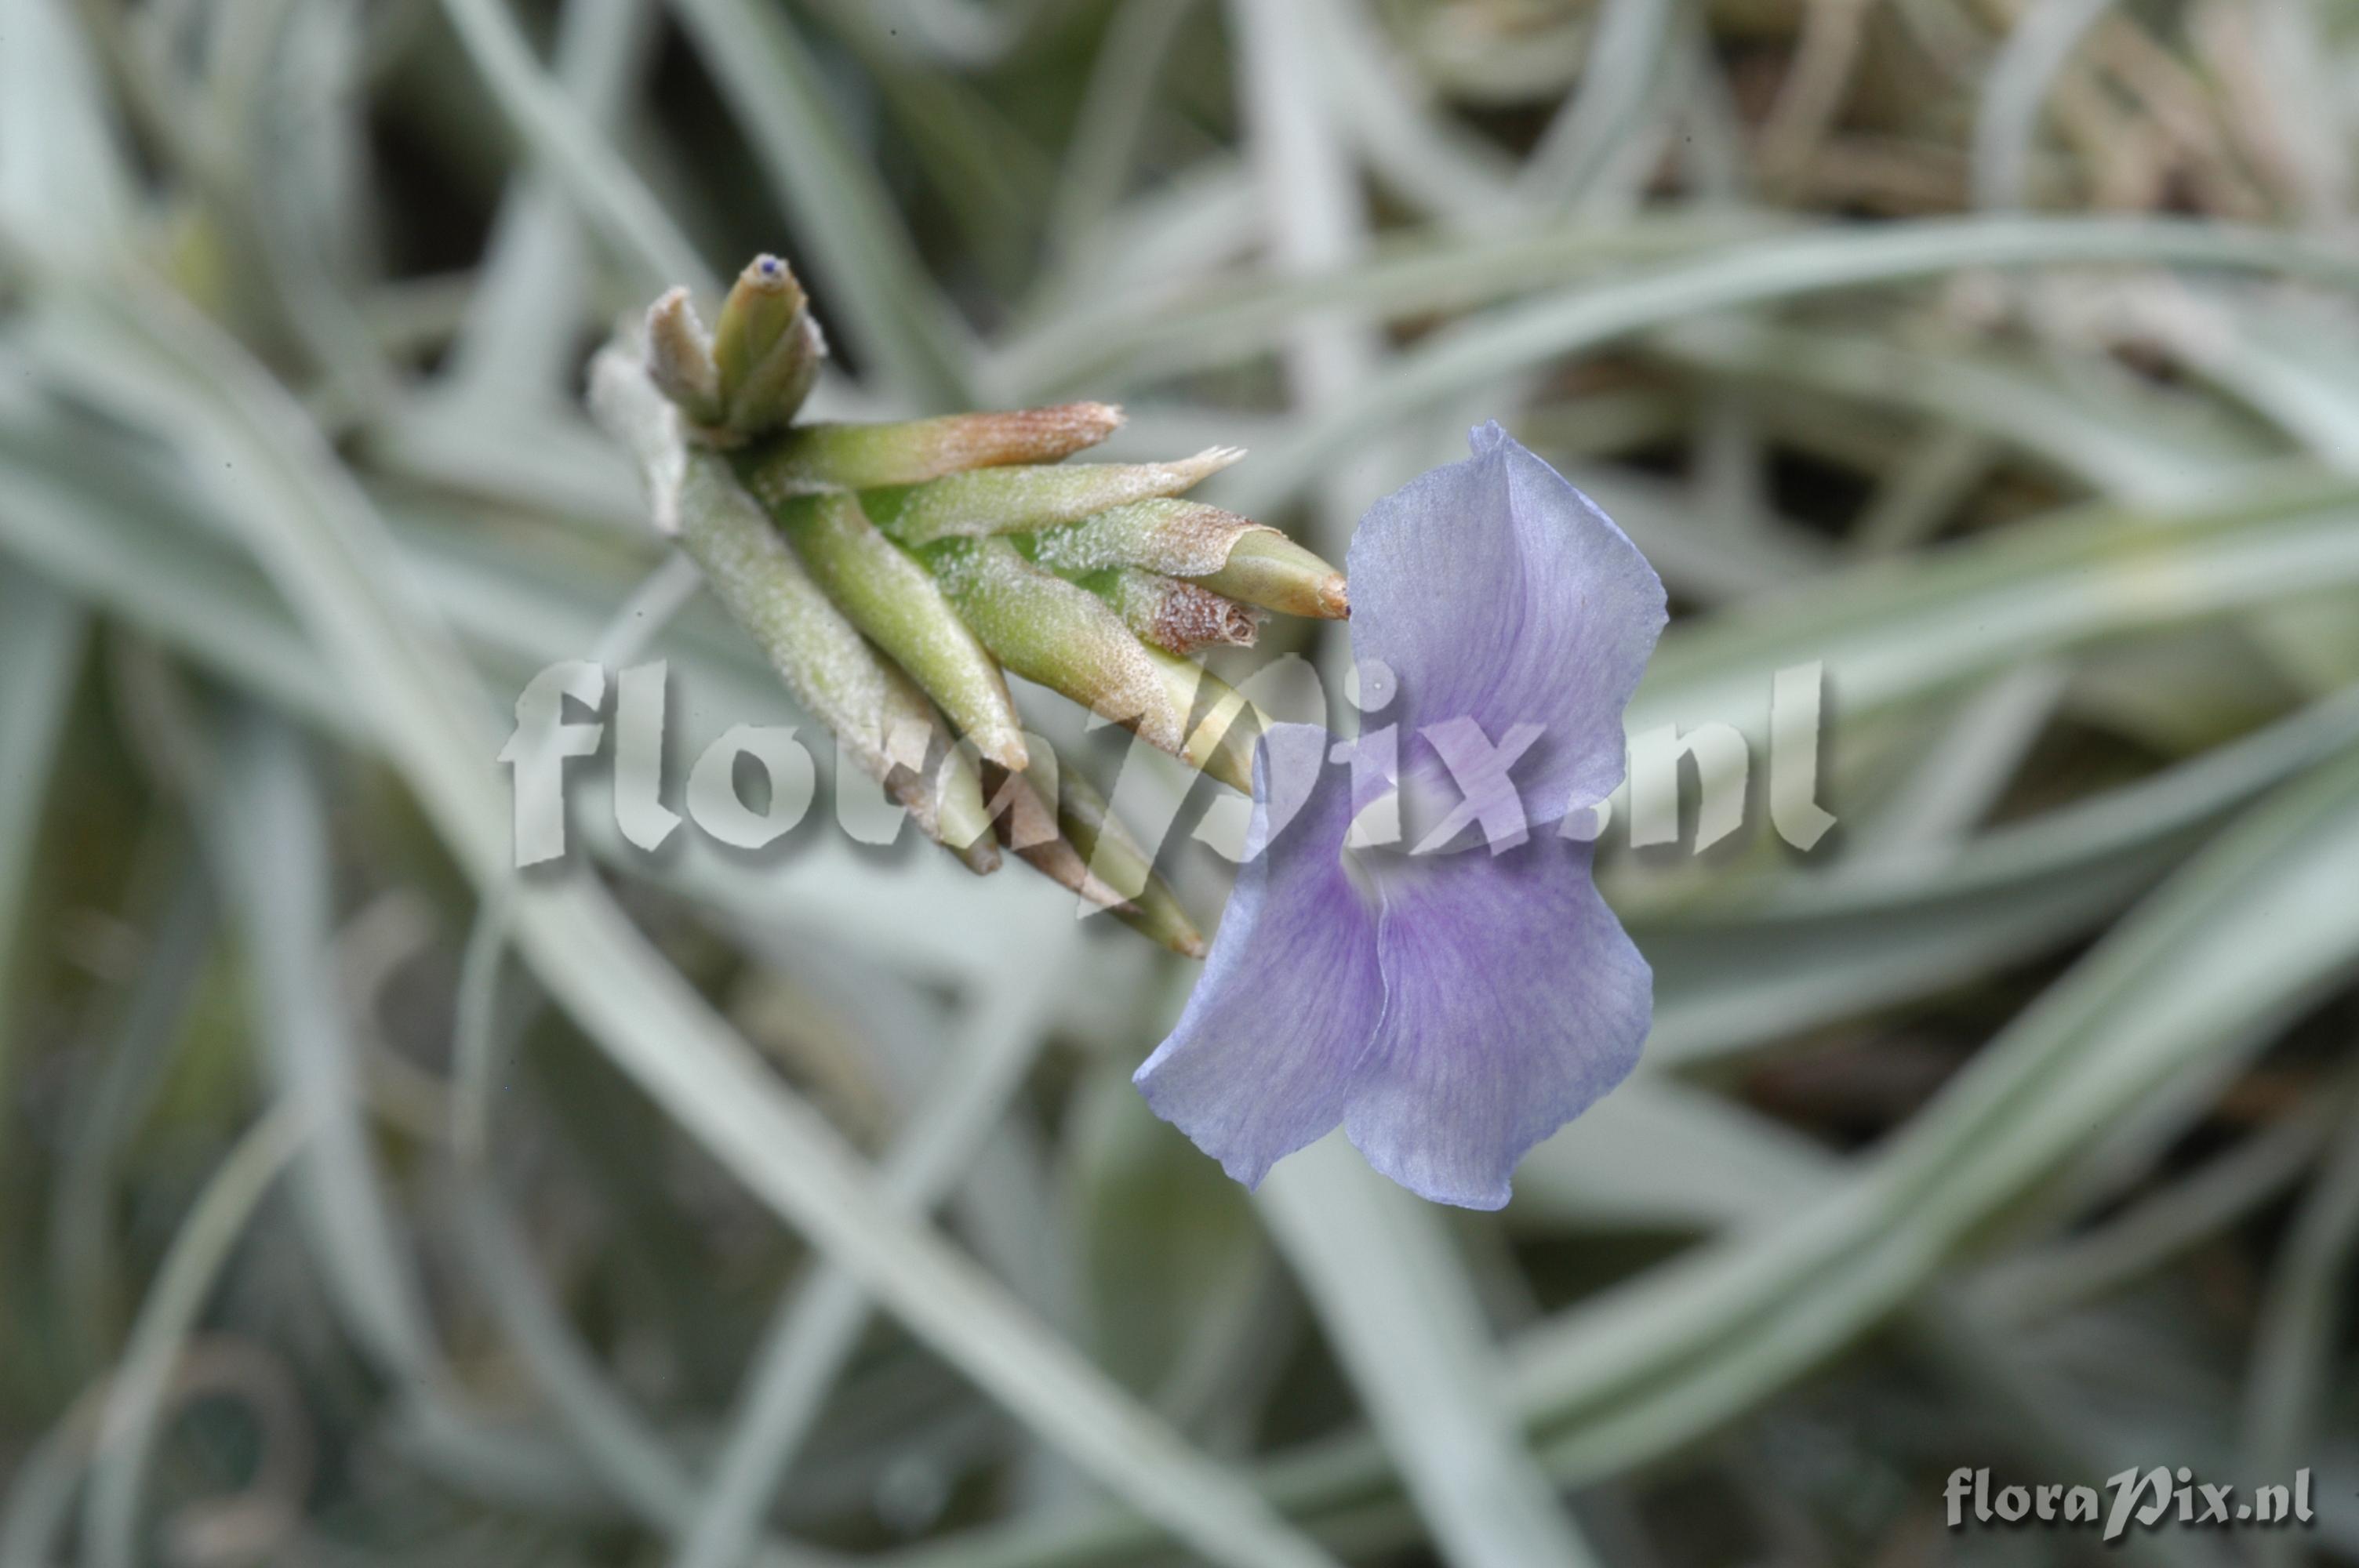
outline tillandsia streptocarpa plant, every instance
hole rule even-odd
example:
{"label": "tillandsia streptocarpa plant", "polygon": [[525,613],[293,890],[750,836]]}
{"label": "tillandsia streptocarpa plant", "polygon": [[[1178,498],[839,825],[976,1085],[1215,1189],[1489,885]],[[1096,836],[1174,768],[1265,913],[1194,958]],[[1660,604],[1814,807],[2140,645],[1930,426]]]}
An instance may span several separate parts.
{"label": "tillandsia streptocarpa plant", "polygon": [[764,255],[739,276],[709,334],[679,289],[651,308],[638,348],[610,347],[593,368],[593,402],[646,470],[657,514],[802,700],[932,836],[984,872],[1004,841],[1052,877],[1180,952],[1205,957],[1203,939],[1103,800],[1024,730],[1002,670],[1047,685],[1254,797],[1246,861],[1204,975],[1179,1024],[1136,1075],[1148,1105],[1249,1186],[1280,1158],[1340,1126],[1379,1172],[1433,1201],[1495,1209],[1521,1155],[1626,1076],[1650,1025],[1652,974],[1591,881],[1591,846],[1564,826],[1605,798],[1623,774],[1622,714],[1665,622],[1665,589],[1642,554],[1600,509],[1494,423],[1475,431],[1471,460],[1431,471],[1378,503],[1356,529],[1348,563],[1365,587],[1353,635],[1365,712],[1393,711],[1346,742],[1316,725],[1274,724],[1190,657],[1206,646],[1250,642],[1264,611],[1342,619],[1350,610],[1344,576],[1273,529],[1180,497],[1241,454],[1219,447],[1175,463],[1062,464],[1116,428],[1119,411],[1099,403],[869,425],[793,423],[826,350],[803,293],[784,264]]}
{"label": "tillandsia streptocarpa plant", "polygon": [[764,254],[739,274],[709,331],[683,288],[656,301],[639,330],[603,351],[592,369],[592,402],[603,426],[637,458],[659,530],[677,541],[810,713],[833,730],[844,756],[885,784],[921,828],[980,873],[996,869],[1002,846],[1149,936],[1191,957],[1205,954],[1201,935],[1098,791],[1027,734],[1002,672],[1013,672],[1064,695],[1234,788],[1248,792],[1263,715],[1194,657],[1211,646],[1250,643],[1267,612],[1341,619],[1349,608],[1343,575],[1275,529],[1181,497],[1243,454],[1225,447],[1157,464],[1064,463],[1119,428],[1121,410],[1097,402],[871,424],[796,422],[828,350],[804,292],[785,262]]}

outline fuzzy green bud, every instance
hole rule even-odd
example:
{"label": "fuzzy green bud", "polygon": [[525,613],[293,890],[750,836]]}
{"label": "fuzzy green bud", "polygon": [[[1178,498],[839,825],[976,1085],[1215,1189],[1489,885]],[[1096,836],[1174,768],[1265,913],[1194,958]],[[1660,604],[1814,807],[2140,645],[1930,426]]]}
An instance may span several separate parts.
{"label": "fuzzy green bud", "polygon": [[713,336],[712,350],[723,411],[721,424],[728,434],[744,439],[786,427],[808,395],[826,352],[824,341],[809,312],[807,297],[785,262],[766,254],[755,259],[739,276],[725,300]]}
{"label": "fuzzy green bud", "polygon": [[1150,743],[1177,754],[1184,747],[1186,710],[1170,703],[1164,678],[1144,647],[1106,604],[1082,588],[1036,568],[1005,539],[947,540],[922,552],[959,615],[1006,668],[1060,693],[1103,717],[1124,724]]}
{"label": "fuzzy green bud", "polygon": [[698,427],[712,427],[720,423],[723,408],[711,337],[696,313],[688,290],[678,287],[663,295],[650,308],[646,322],[647,373],[658,387]]}
{"label": "fuzzy green bud", "polygon": [[1257,531],[1239,535],[1220,568],[1196,578],[1202,587],[1240,601],[1286,614],[1323,619],[1345,619],[1349,613],[1348,588],[1344,576],[1325,560],[1276,531]]}
{"label": "fuzzy green bud", "polygon": [[1039,532],[1033,545],[1034,558],[1060,573],[1073,575],[1116,568],[1136,568],[1181,578],[1203,578],[1222,568],[1243,536],[1277,531],[1234,514],[1199,502],[1158,498],[1110,509],[1070,524]]}
{"label": "fuzzy green bud", "polygon": [[1332,565],[1276,530],[1201,503],[1159,498],[1114,508],[1072,524],[1041,532],[1033,544],[1037,560],[1069,576],[1115,568],[1136,568],[1194,581],[1206,589],[1259,608],[1310,618],[1341,619],[1348,614],[1348,592],[1344,576]]}

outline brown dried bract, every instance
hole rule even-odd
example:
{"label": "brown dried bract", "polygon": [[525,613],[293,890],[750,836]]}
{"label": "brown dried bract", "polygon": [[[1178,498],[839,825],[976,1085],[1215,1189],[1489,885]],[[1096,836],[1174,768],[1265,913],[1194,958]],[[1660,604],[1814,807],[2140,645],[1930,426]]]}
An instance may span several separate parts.
{"label": "brown dried bract", "polygon": [[1187,656],[1206,646],[1223,645],[1250,646],[1257,640],[1258,618],[1245,606],[1192,583],[1174,580],[1153,615],[1148,640],[1172,652]]}

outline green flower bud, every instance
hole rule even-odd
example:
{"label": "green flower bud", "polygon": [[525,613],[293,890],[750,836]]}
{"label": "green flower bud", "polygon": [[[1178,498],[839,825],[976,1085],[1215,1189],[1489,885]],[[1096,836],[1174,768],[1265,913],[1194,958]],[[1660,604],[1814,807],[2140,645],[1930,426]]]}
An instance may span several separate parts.
{"label": "green flower bud", "polygon": [[788,334],[798,319],[808,312],[808,298],[792,271],[779,257],[766,254],[758,256],[737,276],[725,299],[714,334],[713,354],[724,399],[733,398],[749,379],[754,369]]}
{"label": "green flower bud", "polygon": [[1286,614],[1323,619],[1345,619],[1350,612],[1346,578],[1330,564],[1277,531],[1256,531],[1239,535],[1220,568],[1197,578],[1202,587],[1243,602]]}
{"label": "green flower bud", "polygon": [[711,337],[698,317],[687,288],[677,287],[666,293],[650,308],[646,323],[647,373],[657,386],[699,427],[717,426],[723,416],[723,404]]}
{"label": "green flower bud", "polygon": [[1147,643],[1184,657],[1212,645],[1252,645],[1259,626],[1254,614],[1240,604],[1193,583],[1136,568],[1116,568],[1083,576],[1080,582],[1111,604],[1135,634]]}
{"label": "green flower bud", "polygon": [[1252,747],[1261,721],[1240,694],[1196,665],[1140,643],[1108,604],[1082,588],[1036,567],[1004,538],[945,540],[922,551],[952,605],[995,656],[1009,669],[1066,696],[1231,786],[1250,794]]}
{"label": "green flower bud", "polygon": [[1110,509],[1068,525],[1039,532],[1032,547],[1036,560],[1067,576],[1126,566],[1183,578],[1203,578],[1225,566],[1237,542],[1246,535],[1277,531],[1234,514],[1198,502],[1160,498]]}
{"label": "green flower bud", "polygon": [[1200,503],[1164,499],[1122,506],[1038,535],[1034,546],[1036,559],[1068,575],[1128,566],[1197,581],[1202,588],[1263,609],[1314,618],[1341,619],[1349,613],[1345,578],[1333,566],[1270,527]]}
{"label": "green flower bud", "polygon": [[1013,466],[959,473],[906,488],[873,491],[863,499],[875,523],[901,542],[914,546],[946,539],[1027,532],[1077,520],[1109,508],[1152,498],[1180,494],[1244,456],[1241,449],[1214,448],[1177,462],[1127,465]]}
{"label": "green flower bud", "polygon": [[841,492],[793,501],[772,511],[811,575],[853,624],[898,663],[986,759],[1002,767],[1021,770],[1027,763],[1022,725],[997,665],[925,568],[868,523],[855,495]]}
{"label": "green flower bud", "polygon": [[741,473],[758,497],[774,505],[789,497],[833,489],[867,490],[915,484],[976,469],[1019,464],[1050,464],[1105,439],[1124,422],[1120,408],[1102,403],[1077,403],[1011,412],[959,415],[890,424],[809,424],[788,429],[741,465]]}
{"label": "green flower bud", "polygon": [[780,259],[765,254],[741,272],[723,305],[712,348],[723,411],[721,425],[730,434],[742,439],[786,427],[809,395],[826,352],[824,341],[809,312],[807,297],[790,270]]}
{"label": "green flower bud", "polygon": [[921,552],[958,614],[1006,668],[1067,696],[1102,716],[1128,727],[1148,742],[1178,755],[1185,748],[1187,708],[1172,702],[1164,674],[1109,606],[1088,591],[1030,564],[1006,539],[946,540]]}

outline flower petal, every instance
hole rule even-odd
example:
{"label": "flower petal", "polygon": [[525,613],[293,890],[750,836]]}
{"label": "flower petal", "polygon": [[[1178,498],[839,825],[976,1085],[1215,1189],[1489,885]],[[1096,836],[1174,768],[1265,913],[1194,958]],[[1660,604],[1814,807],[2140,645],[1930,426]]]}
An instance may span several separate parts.
{"label": "flower petal", "polygon": [[1384,1006],[1374,912],[1347,879],[1342,851],[1353,812],[1349,771],[1327,766],[1328,732],[1316,725],[1278,724],[1267,730],[1256,757],[1249,852],[1201,975],[1178,1025],[1134,1076],[1154,1113],[1177,1126],[1238,1182],[1256,1186],[1277,1160],[1315,1141],[1336,1125],[1355,1088]]}
{"label": "flower petal", "polygon": [[1635,1065],[1651,1021],[1652,973],[1591,881],[1591,848],[1549,833],[1503,855],[1368,856],[1382,897],[1378,947],[1387,1006],[1360,1089],[1345,1113],[1345,1130],[1375,1169],[1429,1199],[1482,1209],[1504,1206],[1515,1165],[1528,1149],[1617,1085]]}
{"label": "flower petal", "polygon": [[[1542,737],[1515,769],[1527,815],[1536,829],[1608,795],[1625,771],[1621,716],[1666,620],[1665,589],[1641,553],[1600,508],[1493,422],[1471,432],[1472,460],[1430,470],[1375,504],[1357,527],[1347,558],[1354,656],[1386,665],[1398,683],[1401,708],[1369,716],[1414,735],[1427,726],[1471,718],[1495,741],[1520,723],[1542,725]],[[1421,741],[1404,747],[1403,761],[1415,768]]]}

